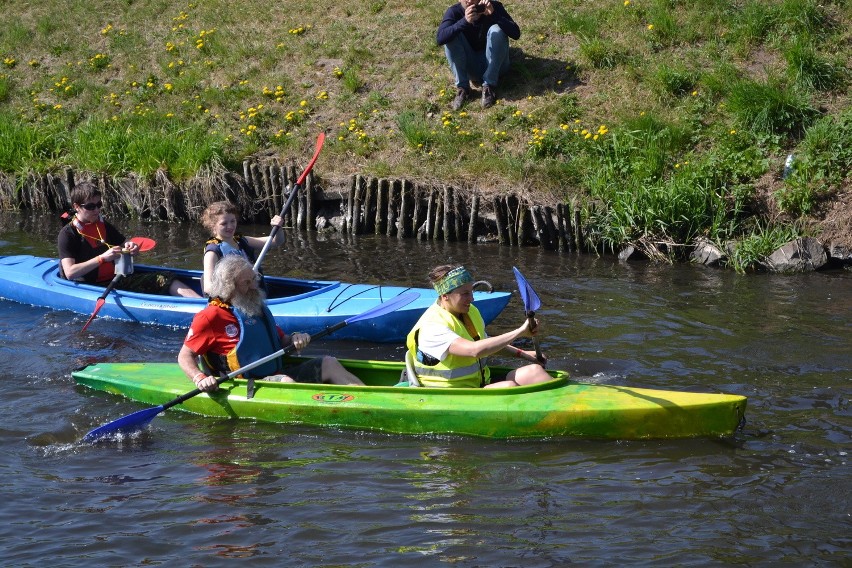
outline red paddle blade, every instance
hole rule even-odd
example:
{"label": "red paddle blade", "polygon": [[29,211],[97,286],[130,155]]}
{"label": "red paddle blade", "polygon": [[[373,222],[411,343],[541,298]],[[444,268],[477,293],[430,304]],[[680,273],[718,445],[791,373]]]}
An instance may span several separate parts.
{"label": "red paddle blade", "polygon": [[301,186],[304,182],[307,176],[313,168],[314,165],[317,160],[324,143],[325,137],[325,132],[320,132],[317,138],[316,147],[315,152],[312,158],[298,179],[295,185]]}
{"label": "red paddle blade", "polygon": [[96,316],[101,308],[105,303],[105,298],[99,298],[96,303],[95,309],[83,327],[81,331],[85,331],[90,324]]}
{"label": "red paddle blade", "polygon": [[149,238],[143,237],[134,237],[129,240],[135,243],[139,246],[139,252],[145,252],[154,248],[157,244],[155,240]]}

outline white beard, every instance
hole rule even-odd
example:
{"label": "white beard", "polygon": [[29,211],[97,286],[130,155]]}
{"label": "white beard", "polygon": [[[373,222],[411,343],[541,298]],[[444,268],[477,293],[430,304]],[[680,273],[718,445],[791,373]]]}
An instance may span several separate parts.
{"label": "white beard", "polygon": [[236,297],[231,300],[232,305],[248,316],[259,316],[263,310],[265,299],[265,295],[262,290],[255,288],[240,296]]}

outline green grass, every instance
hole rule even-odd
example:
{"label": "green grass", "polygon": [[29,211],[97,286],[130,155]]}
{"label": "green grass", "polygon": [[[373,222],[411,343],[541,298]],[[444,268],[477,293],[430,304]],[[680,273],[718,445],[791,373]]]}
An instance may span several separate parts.
{"label": "green grass", "polygon": [[336,6],[283,0],[273,7],[260,0],[188,2],[105,0],[81,3],[44,0],[0,13],[0,171],[13,175],[72,167],[118,177],[129,173],[148,178],[163,169],[178,183],[219,164],[234,168],[251,153],[272,151],[298,159],[309,153],[319,129],[330,135],[317,170],[324,177],[341,178],[355,172],[478,187],[493,192],[521,191],[545,201],[574,199],[587,205],[596,246],[615,248],[642,239],[682,243],[699,234],[723,240],[749,231],[744,203],[759,178],[779,169],[788,152],[799,156],[794,174],[773,191],[790,225],[849,179],[849,159],[839,140],[849,134],[849,50],[852,16],[843,0],[767,0],[684,2],[665,0],[620,0],[592,3],[581,0],[534,0],[505,3],[522,28],[521,40],[512,44],[513,72],[498,86],[499,104],[483,112],[475,100],[460,112],[450,112],[452,78],[433,36],[447,3],[368,1]]}
{"label": "green grass", "polygon": [[728,264],[738,272],[743,273],[750,269],[765,263],[767,258],[782,245],[800,236],[800,232],[796,226],[782,226],[774,225],[766,227],[759,224],[737,243],[728,260]]}

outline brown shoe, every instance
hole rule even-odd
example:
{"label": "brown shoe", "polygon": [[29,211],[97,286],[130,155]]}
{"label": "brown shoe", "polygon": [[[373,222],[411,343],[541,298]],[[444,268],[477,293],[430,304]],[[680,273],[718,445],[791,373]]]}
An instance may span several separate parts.
{"label": "brown shoe", "polygon": [[483,109],[489,108],[495,104],[496,100],[496,94],[493,88],[487,84],[483,84],[482,88],[482,92],[481,105]]}
{"label": "brown shoe", "polygon": [[469,90],[461,87],[457,87],[457,93],[452,103],[452,108],[455,112],[461,109],[466,99],[469,98],[470,94]]}

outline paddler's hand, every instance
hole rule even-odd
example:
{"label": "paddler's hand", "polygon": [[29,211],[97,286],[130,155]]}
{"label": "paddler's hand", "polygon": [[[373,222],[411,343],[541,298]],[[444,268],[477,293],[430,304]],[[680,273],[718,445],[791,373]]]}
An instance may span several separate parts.
{"label": "paddler's hand", "polygon": [[122,252],[131,254],[132,255],[136,255],[139,251],[139,245],[133,241],[129,241],[124,243],[124,247]]}
{"label": "paddler's hand", "polygon": [[274,227],[276,226],[280,228],[283,227],[283,220],[281,216],[276,214],[270,221],[270,225]]}
{"label": "paddler's hand", "polygon": [[541,328],[541,326],[536,318],[532,318],[532,325],[530,325],[531,321],[528,317],[523,324],[519,329],[523,329],[521,336],[528,337],[532,337],[538,334]]}
{"label": "paddler's hand", "polygon": [[298,352],[309,344],[311,338],[309,334],[296,332],[291,335],[291,343]]}
{"label": "paddler's hand", "polygon": [[102,253],[99,257],[104,262],[114,262],[120,258],[122,252],[122,248],[118,246],[114,246],[109,248],[106,252]]}
{"label": "paddler's hand", "polygon": [[193,380],[195,384],[198,389],[204,392],[212,392],[218,390],[218,385],[216,377],[209,376],[201,372],[199,372]]}

